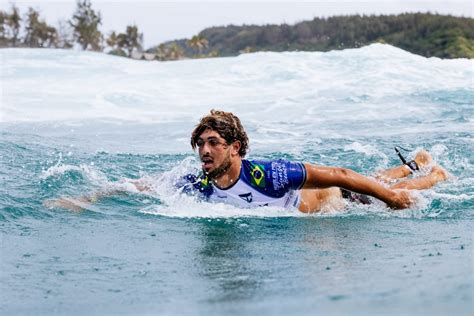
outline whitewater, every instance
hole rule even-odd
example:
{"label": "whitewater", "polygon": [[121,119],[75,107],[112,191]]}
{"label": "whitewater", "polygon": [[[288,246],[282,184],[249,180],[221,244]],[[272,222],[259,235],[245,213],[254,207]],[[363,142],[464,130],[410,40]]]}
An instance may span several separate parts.
{"label": "whitewater", "polygon": [[[0,265],[0,313],[6,315],[160,314],[253,315],[401,314],[466,315],[473,314],[474,270],[473,236],[474,208],[474,62],[467,59],[447,60],[421,57],[388,45],[376,44],[361,48],[327,52],[248,53],[235,57],[158,62],[140,61],[91,52],[42,49],[0,49],[1,100],[0,119],[0,218],[1,240]],[[190,145],[190,134],[196,123],[213,108],[232,112],[239,116],[250,138],[249,159],[285,159],[349,168],[366,175],[400,164],[392,147],[400,145],[409,149],[407,156],[412,158],[419,149],[427,149],[452,177],[429,190],[416,192],[417,203],[409,210],[391,211],[381,203],[368,206],[347,203],[345,211],[306,215],[294,210],[271,208],[245,209],[200,201],[175,189],[172,183],[184,175],[199,171],[200,164]],[[62,197],[73,198],[100,190],[122,192],[84,207],[82,212],[44,206],[45,201]],[[138,192],[132,182],[140,178],[152,184],[151,193]]]}

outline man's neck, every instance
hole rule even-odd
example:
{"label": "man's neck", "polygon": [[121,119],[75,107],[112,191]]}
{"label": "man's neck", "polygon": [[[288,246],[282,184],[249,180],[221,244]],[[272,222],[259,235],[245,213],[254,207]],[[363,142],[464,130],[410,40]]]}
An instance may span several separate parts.
{"label": "man's neck", "polygon": [[221,189],[225,189],[231,186],[236,182],[237,182],[240,176],[240,174],[242,159],[240,158],[235,160],[237,161],[232,163],[230,168],[223,174],[217,178],[213,179],[212,182],[214,185]]}

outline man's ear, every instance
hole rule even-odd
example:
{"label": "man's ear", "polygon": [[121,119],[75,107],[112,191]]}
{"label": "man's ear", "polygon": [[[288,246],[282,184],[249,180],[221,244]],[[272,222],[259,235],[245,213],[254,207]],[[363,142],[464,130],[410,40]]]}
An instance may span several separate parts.
{"label": "man's ear", "polygon": [[232,149],[232,155],[239,155],[239,153],[241,146],[241,142],[237,140],[238,141],[234,141],[231,145]]}

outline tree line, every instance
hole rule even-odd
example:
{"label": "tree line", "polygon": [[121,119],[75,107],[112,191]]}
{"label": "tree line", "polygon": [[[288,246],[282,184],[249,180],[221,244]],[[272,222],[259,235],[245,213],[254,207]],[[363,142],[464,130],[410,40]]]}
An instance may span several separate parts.
{"label": "tree line", "polygon": [[426,57],[457,58],[474,58],[474,19],[427,13],[410,13],[395,15],[364,16],[358,15],[340,16],[325,18],[317,18],[292,25],[287,24],[258,26],[253,25],[213,27],[205,29],[190,39],[186,39],[166,42],[145,51],[143,55],[143,35],[134,24],[126,26],[125,31],[120,33],[113,31],[106,36],[99,30],[102,20],[100,12],[93,10],[90,0],[78,0],[73,16],[69,20],[61,22],[55,27],[47,24],[38,11],[30,7],[23,16],[14,4],[9,12],[0,11],[0,47],[37,47],[69,49],[75,47],[85,50],[102,51],[126,57],[143,57],[160,60],[176,60],[186,58],[198,58],[224,56],[233,56],[243,53],[262,51],[327,51],[336,49],[355,48],[378,42],[387,43]]}
{"label": "tree line", "polygon": [[[102,19],[101,14],[93,9],[90,0],[78,0],[74,14],[69,20],[60,22],[57,27],[49,25],[40,17],[40,12],[31,7],[23,16],[16,6],[12,5],[10,13],[0,10],[0,47],[60,48],[67,49],[78,47],[84,50],[99,51],[105,51],[110,54],[128,57],[132,57],[135,51],[139,53],[143,51],[143,35],[136,25],[128,25],[123,33],[113,31],[106,37],[100,30]],[[207,48],[207,40],[197,35],[186,41],[186,49],[195,52],[189,56],[180,46],[173,43],[160,45],[153,50],[151,59],[168,60],[175,60],[192,57],[196,58],[217,56],[216,52],[212,51],[203,56],[202,51]]]}
{"label": "tree line", "polygon": [[113,32],[106,38],[99,28],[102,23],[102,18],[100,12],[96,12],[92,7],[90,0],[79,0],[73,15],[69,20],[60,22],[57,27],[49,25],[40,17],[40,12],[31,7],[29,8],[27,13],[21,15],[18,8],[13,4],[10,12],[0,11],[0,47],[20,47],[43,48],[63,48],[68,49],[77,46],[84,50],[99,51],[107,51],[112,54],[131,57],[133,51],[142,49],[143,34],[138,31],[137,26],[131,25],[127,26],[125,32],[119,33]]}
{"label": "tree line", "polygon": [[[403,49],[412,53],[428,57],[453,58],[474,58],[474,19],[470,18],[426,13],[406,13],[395,15],[372,15],[368,16],[360,15],[337,16],[325,18],[315,18],[310,21],[305,21],[292,25],[285,24],[279,25],[247,25],[239,26],[231,25],[227,26],[206,28],[196,36],[207,40],[207,45],[199,52],[203,56],[210,54],[221,56],[233,56],[243,53],[266,51],[282,52],[287,51],[326,51],[360,47],[375,43],[386,43]],[[160,44],[178,46],[185,56],[192,57],[193,51],[188,49],[187,40],[178,40]]]}
{"label": "tree line", "polygon": [[268,51],[325,51],[348,48],[356,48],[377,42],[386,43],[426,57],[455,58],[474,58],[474,19],[470,18],[426,13],[407,13],[396,15],[363,16],[359,15],[339,16],[324,18],[317,18],[292,25],[287,24],[258,26],[253,25],[217,27],[207,28],[198,34],[208,40],[208,49],[218,51],[221,56],[230,56],[245,52]]}

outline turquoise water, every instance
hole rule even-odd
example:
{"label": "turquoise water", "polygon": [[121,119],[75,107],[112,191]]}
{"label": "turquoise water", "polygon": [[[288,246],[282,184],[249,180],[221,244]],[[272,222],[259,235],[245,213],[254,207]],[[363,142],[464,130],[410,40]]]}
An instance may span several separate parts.
{"label": "turquoise water", "polygon": [[[2,80],[0,158],[0,222],[1,234],[0,313],[7,315],[159,314],[252,315],[403,314],[468,315],[473,313],[474,272],[473,267],[474,176],[473,141],[474,88],[472,60],[426,59],[387,45],[372,45],[365,48],[324,53],[260,53],[227,58],[158,63],[136,61],[92,53],[55,50],[4,49],[0,51]],[[233,111],[241,118],[251,139],[249,158],[282,158],[347,167],[368,175],[375,170],[399,164],[392,146],[408,146],[411,158],[418,149],[425,148],[452,174],[452,178],[430,190],[418,192],[414,208],[394,213],[380,204],[365,206],[348,204],[344,212],[311,215],[275,208],[241,209],[221,204],[209,204],[175,192],[171,184],[177,176],[199,169],[199,164],[189,145],[189,135],[197,120],[213,107]],[[80,213],[43,207],[44,200],[66,196],[76,196],[103,189],[121,189],[125,193],[104,199]],[[144,177],[154,185],[152,194],[136,193],[128,181]]]}

